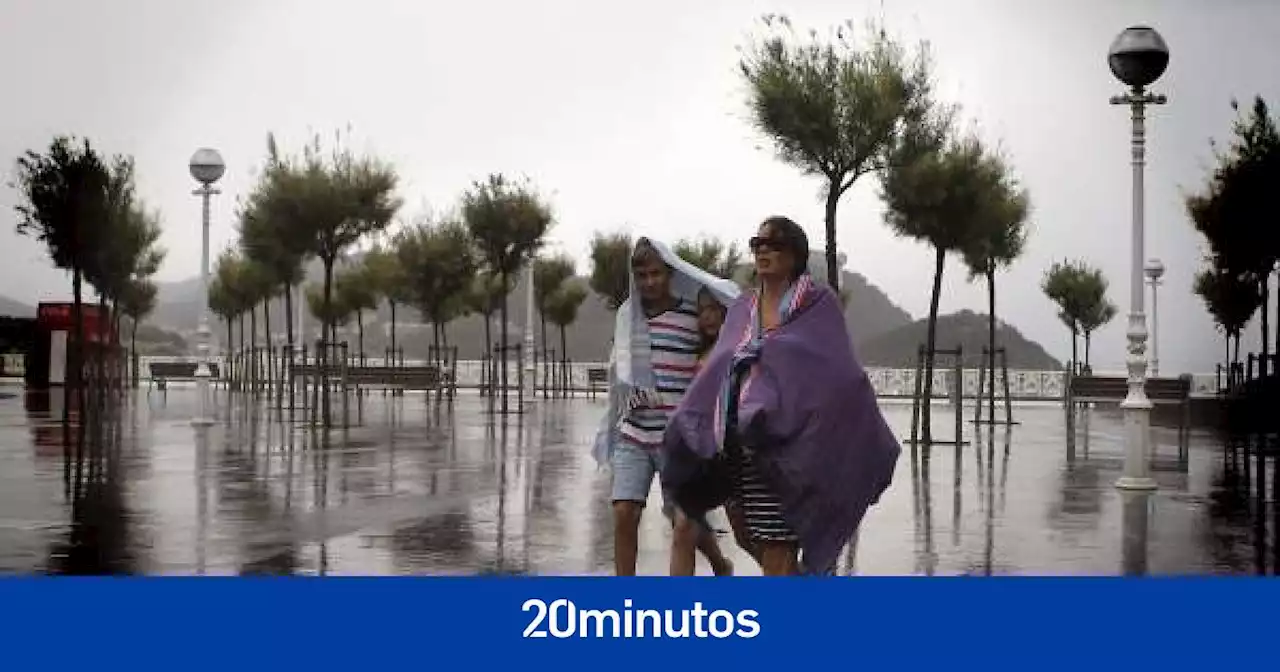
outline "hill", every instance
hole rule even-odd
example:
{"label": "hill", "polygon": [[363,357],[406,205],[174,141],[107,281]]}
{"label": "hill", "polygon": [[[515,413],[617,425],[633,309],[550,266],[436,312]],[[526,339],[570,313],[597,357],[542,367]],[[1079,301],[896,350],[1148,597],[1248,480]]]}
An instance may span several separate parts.
{"label": "hill", "polygon": [[[857,349],[859,357],[865,365],[906,368],[915,366],[918,346],[926,342],[927,320],[921,319],[874,338],[858,343]],[[966,366],[976,367],[981,355],[982,348],[988,344],[988,315],[963,310],[956,313],[939,316],[937,327],[937,347],[941,349],[954,349],[958,344],[964,350]],[[997,319],[996,345],[1006,348],[1009,369],[1052,370],[1061,369],[1063,365],[1047,353],[1042,346],[1025,338],[1016,328]]]}
{"label": "hill", "polygon": [[35,307],[26,304],[0,295],[0,316],[29,318],[36,316],[37,311]]}
{"label": "hill", "polygon": [[[847,289],[846,321],[857,344],[910,324],[911,316],[891,301],[884,292],[857,273],[844,271],[842,286]],[[578,321],[566,331],[570,357],[580,361],[601,361],[608,358],[607,348],[612,335],[614,316],[599,298],[591,293],[580,309]],[[173,330],[188,338],[193,334],[198,317],[199,299],[199,280],[192,279],[174,283],[160,283],[157,309],[148,322]],[[407,357],[425,355],[431,336],[431,328],[410,324],[420,321],[417,311],[402,306],[397,311],[397,343],[405,347]],[[483,320],[476,316],[469,316],[448,325],[449,342],[459,346],[460,357],[467,359],[478,357],[484,340]],[[365,315],[365,351],[373,356],[381,355],[387,346],[386,332],[391,316],[384,304],[375,315]],[[525,283],[523,276],[509,299],[509,340],[519,342],[523,335],[525,307]],[[273,303],[271,314],[273,331],[282,333],[284,322],[283,300]],[[323,278],[319,263],[312,263],[307,270],[308,281],[318,282]],[[549,346],[558,350],[560,346],[558,330],[548,324]],[[315,338],[316,321],[308,315],[302,319],[310,338]],[[225,340],[225,328],[215,323],[212,327],[215,339]],[[537,344],[542,342],[540,328],[535,329]],[[499,339],[496,318],[493,339]],[[353,324],[350,338],[355,337]]]}

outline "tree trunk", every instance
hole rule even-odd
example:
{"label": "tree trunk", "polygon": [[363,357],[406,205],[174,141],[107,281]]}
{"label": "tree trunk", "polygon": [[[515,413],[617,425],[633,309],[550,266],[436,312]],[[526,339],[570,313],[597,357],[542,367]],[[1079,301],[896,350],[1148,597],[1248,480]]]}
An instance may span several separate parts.
{"label": "tree trunk", "polygon": [[[502,412],[505,416],[509,412],[507,389],[508,376],[507,355],[506,350],[508,335],[508,298],[505,294],[501,299],[500,312],[501,323],[500,327],[501,349],[500,359],[501,367]],[[501,287],[507,287],[508,276],[505,270],[501,275]]]}
{"label": "tree trunk", "polygon": [[[933,374],[935,357],[936,335],[936,322],[939,305],[945,258],[945,250],[941,248],[936,248],[935,275],[932,289],[929,318],[927,324],[925,372],[921,428],[923,440],[926,445],[932,444],[931,430],[931,407],[933,388]],[[833,248],[829,241],[829,253]]]}
{"label": "tree trunk", "polygon": [[72,464],[71,445],[72,441],[70,424],[71,408],[75,405],[77,416],[75,459],[78,464],[82,458],[83,434],[84,424],[82,416],[84,396],[81,382],[83,348],[82,273],[79,267],[72,266],[73,286],[72,332],[69,339],[69,353],[64,353],[67,360],[66,372],[63,383],[63,430],[64,452],[64,485],[72,491],[73,499],[78,499],[78,481],[73,488],[71,472]]}
{"label": "tree trunk", "polygon": [[257,322],[257,308],[255,306],[250,308],[250,339],[249,348],[250,352],[249,363],[250,379],[253,392],[256,395],[258,391],[258,378],[259,374],[257,346],[257,332],[256,328]]}
{"label": "tree trunk", "polygon": [[135,318],[131,323],[130,351],[131,361],[131,387],[135,389],[138,387],[139,368],[139,360],[136,348],[136,337],[138,322]]}
{"label": "tree trunk", "polygon": [[988,342],[990,355],[988,370],[989,393],[988,397],[989,401],[988,416],[989,426],[994,427],[996,394],[995,389],[995,369],[997,360],[996,353],[996,295],[994,266],[990,265],[986,270],[988,288],[989,310],[989,335]]}
{"label": "tree trunk", "polygon": [[1071,360],[1071,368],[1074,375],[1078,368],[1078,352],[1077,348],[1078,334],[1077,330],[1074,326],[1070,328],[1071,334],[1072,351]]}
{"label": "tree trunk", "polygon": [[1084,367],[1091,367],[1091,331],[1084,331]]}
{"label": "tree trunk", "polygon": [[265,362],[266,374],[266,389],[269,393],[272,389],[275,378],[275,366],[270,316],[271,298],[266,298],[263,303],[264,319],[265,343],[265,350],[266,358]]}
{"label": "tree trunk", "polygon": [[294,344],[294,312],[292,294],[292,285],[286,283],[284,288],[286,338],[287,349],[292,358]]}
{"label": "tree trunk", "polygon": [[547,328],[546,318],[539,309],[539,314],[541,326],[541,350],[544,360],[546,357],[548,349]]}
{"label": "tree trunk", "polygon": [[[839,198],[841,194],[840,187],[840,179],[828,179],[825,209],[825,226],[826,240],[825,247],[827,267],[828,283],[836,296],[840,296],[840,272],[837,248],[836,231],[836,218]],[[798,260],[802,263],[808,260]]]}
{"label": "tree trunk", "polygon": [[239,338],[240,365],[238,372],[237,388],[243,390],[247,381],[248,359],[245,352],[246,343],[245,330],[245,317],[243,312],[238,316]]}
{"label": "tree trunk", "polygon": [[[332,318],[331,303],[334,258],[325,256],[322,260],[324,268],[322,334],[332,334],[335,328]],[[322,411],[324,428],[328,428],[330,420],[330,396],[327,376],[328,352],[329,348],[325,346],[320,354],[319,364],[321,368],[321,383],[323,387]]]}
{"label": "tree trunk", "polygon": [[391,359],[394,364],[397,358],[396,341],[396,322],[397,318],[396,307],[396,302],[388,300],[390,311],[390,337]]}
{"label": "tree trunk", "polygon": [[491,385],[493,377],[493,367],[495,363],[492,344],[491,323],[491,314],[487,312],[483,315],[484,320],[485,340],[481,355],[483,363],[487,357],[488,367],[485,367],[485,379],[482,383],[491,399],[494,392],[493,386]]}
{"label": "tree trunk", "polygon": [[559,325],[560,330],[561,350],[561,365],[560,369],[561,373],[561,378],[560,382],[563,386],[562,394],[566,398],[568,397],[569,379],[568,372],[567,340],[566,329],[567,325]]}
{"label": "tree trunk", "polygon": [[363,338],[364,329],[363,329],[362,310],[356,310],[356,316],[358,331],[358,360],[361,366],[363,366],[365,358]]}
{"label": "tree trunk", "polygon": [[231,318],[228,317],[223,319],[226,329],[226,346],[224,351],[227,355],[225,364],[227,367],[228,384],[229,388],[234,384],[235,377],[234,356],[233,326]]}
{"label": "tree trunk", "polygon": [[1270,311],[1268,307],[1269,289],[1269,277],[1263,276],[1261,284],[1261,302],[1260,306],[1261,318],[1260,324],[1261,346],[1261,354],[1260,377],[1265,377],[1270,369],[1269,346],[1269,338],[1268,315]]}
{"label": "tree trunk", "polygon": [[1234,335],[1235,346],[1235,350],[1234,357],[1232,361],[1233,364],[1239,364],[1240,358],[1240,339],[1241,335],[1238,330]]}

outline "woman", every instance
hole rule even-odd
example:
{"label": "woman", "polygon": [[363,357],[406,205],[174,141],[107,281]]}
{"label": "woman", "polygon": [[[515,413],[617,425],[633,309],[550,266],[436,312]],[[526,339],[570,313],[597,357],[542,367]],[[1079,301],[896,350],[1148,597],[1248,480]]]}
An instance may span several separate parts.
{"label": "woman", "polygon": [[827,287],[815,283],[807,271],[808,241],[801,227],[785,217],[769,217],[748,245],[755,260],[757,286],[732,304],[716,345],[684,399],[671,418],[664,439],[664,480],[685,512],[693,517],[716,502],[707,493],[723,493],[739,505],[744,526],[765,575],[829,572],[867,510],[890,483],[900,447],[878,409],[871,383],[855,358],[839,301]]}

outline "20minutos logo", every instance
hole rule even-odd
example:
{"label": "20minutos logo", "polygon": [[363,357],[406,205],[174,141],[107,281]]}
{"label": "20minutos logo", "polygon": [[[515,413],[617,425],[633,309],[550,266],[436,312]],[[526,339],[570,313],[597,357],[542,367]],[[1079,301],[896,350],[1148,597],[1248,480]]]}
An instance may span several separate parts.
{"label": "20minutos logo", "polygon": [[701,602],[695,602],[692,609],[633,609],[632,599],[624,599],[623,610],[609,609],[578,609],[573,601],[563,598],[554,600],[549,605],[542,599],[532,598],[523,603],[522,612],[532,612],[531,620],[523,632],[524,638],[568,638],[572,637],[619,638],[727,638],[735,635],[740,638],[753,638],[760,634],[757,611],[748,609],[735,612],[720,609],[707,611]]}

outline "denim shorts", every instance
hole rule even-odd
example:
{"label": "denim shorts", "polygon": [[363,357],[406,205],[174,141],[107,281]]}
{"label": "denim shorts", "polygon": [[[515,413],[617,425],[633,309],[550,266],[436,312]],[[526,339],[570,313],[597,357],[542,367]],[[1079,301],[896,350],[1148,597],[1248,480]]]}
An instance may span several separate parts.
{"label": "denim shorts", "polygon": [[[631,501],[644,506],[647,502],[654,477],[661,474],[662,458],[660,451],[646,449],[625,441],[619,441],[614,448],[611,459],[612,481],[612,502]],[[663,488],[662,493],[663,500],[662,511],[669,518],[674,518],[675,508],[672,497]],[[692,519],[707,533],[711,529],[704,515]]]}

